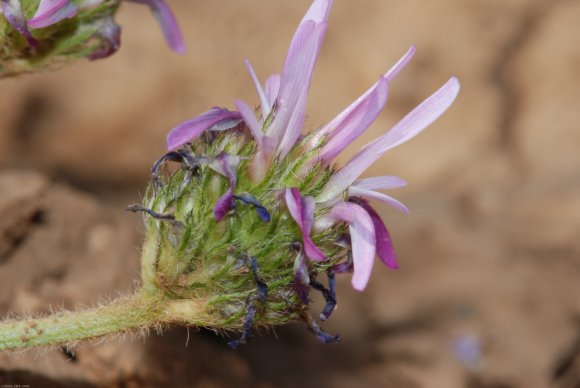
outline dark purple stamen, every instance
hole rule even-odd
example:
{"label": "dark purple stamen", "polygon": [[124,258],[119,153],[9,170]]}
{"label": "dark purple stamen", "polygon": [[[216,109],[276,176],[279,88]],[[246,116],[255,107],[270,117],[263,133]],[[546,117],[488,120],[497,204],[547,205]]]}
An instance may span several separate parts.
{"label": "dark purple stamen", "polygon": [[316,337],[319,340],[325,344],[336,342],[340,342],[341,339],[339,334],[333,336],[323,331],[313,318],[307,314],[303,314],[303,318],[307,324],[308,330],[312,332]]}
{"label": "dark purple stamen", "polygon": [[261,304],[265,304],[267,300],[268,286],[258,277],[257,268],[257,262],[256,257],[252,256],[250,258],[250,268],[253,274],[255,282],[258,289],[258,300]]}
{"label": "dark purple stamen", "polygon": [[151,174],[153,177],[157,177],[161,165],[167,161],[178,162],[184,164],[187,168],[191,169],[195,169],[199,166],[199,162],[193,157],[188,153],[182,150],[183,151],[171,151],[165,154],[165,155],[155,162],[151,170]]}
{"label": "dark purple stamen", "polygon": [[267,209],[263,206],[261,204],[255,197],[248,193],[243,193],[238,195],[234,195],[234,198],[245,204],[254,206],[258,215],[263,222],[266,223],[270,221],[270,215]]}
{"label": "dark purple stamen", "polygon": [[251,337],[252,336],[251,331],[252,324],[257,310],[256,303],[256,297],[250,295],[246,301],[246,310],[243,322],[242,333],[239,339],[231,341],[227,344],[233,349],[237,349],[240,344],[246,344]]}
{"label": "dark purple stamen", "polygon": [[185,150],[181,150],[179,151],[171,151],[165,154],[165,155],[155,162],[151,170],[151,179],[155,187],[161,186],[159,170],[164,163],[168,161],[180,163],[188,169],[188,174],[185,181],[189,181],[191,178],[191,174],[196,174],[197,169],[201,163],[205,162],[205,158],[195,158]]}
{"label": "dark purple stamen", "polygon": [[227,344],[233,349],[235,349],[241,344],[245,344],[252,336],[251,330],[253,322],[258,306],[264,308],[267,301],[268,289],[267,285],[259,278],[257,271],[257,261],[255,257],[251,256],[248,263],[253,275],[258,291],[258,295],[254,296],[250,295],[246,301],[246,309],[243,321],[242,333],[239,339],[231,341]]}
{"label": "dark purple stamen", "polygon": [[349,250],[347,254],[347,261],[340,263],[337,264],[333,266],[333,271],[336,273],[352,273],[353,271],[353,262],[352,251]]}
{"label": "dark purple stamen", "polygon": [[128,206],[125,210],[137,213],[138,212],[144,212],[148,214],[154,218],[159,220],[171,222],[174,226],[184,226],[181,222],[176,220],[174,215],[166,213],[159,213],[152,210],[141,205],[137,204],[133,204]]}
{"label": "dark purple stamen", "polygon": [[303,284],[300,280],[301,279],[296,279],[294,283],[294,289],[297,294],[302,302],[304,304],[308,304],[309,300],[309,296],[308,287]]}
{"label": "dark purple stamen", "polygon": [[319,317],[321,321],[327,320],[330,316],[335,308],[337,303],[336,300],[335,283],[336,285],[334,272],[331,268],[327,272],[329,287],[328,289],[326,288],[320,283],[314,280],[311,280],[309,285],[313,288],[321,292],[326,302],[322,312]]}

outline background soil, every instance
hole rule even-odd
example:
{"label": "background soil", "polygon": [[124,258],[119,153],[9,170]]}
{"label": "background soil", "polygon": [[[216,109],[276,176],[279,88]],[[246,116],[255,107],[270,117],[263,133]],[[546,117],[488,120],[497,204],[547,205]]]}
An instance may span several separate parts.
{"label": "background soil", "polygon": [[[580,387],[580,127],[580,45],[580,2],[571,0],[471,0],[407,1],[336,1],[309,100],[307,126],[313,128],[325,123],[362,92],[412,44],[417,44],[417,57],[392,85],[388,107],[366,135],[350,148],[350,152],[382,132],[454,74],[462,81],[462,94],[449,112],[418,138],[387,155],[367,173],[400,175],[411,184],[395,194],[413,210],[409,217],[386,207],[381,208],[395,242],[402,268],[394,273],[377,265],[367,292],[353,292],[346,277],[339,280],[339,308],[324,328],[343,337],[341,345],[321,345],[299,324],[263,334],[236,352],[227,348],[225,339],[208,332],[179,329],[141,339],[115,340],[76,347],[72,359],[59,349],[0,354],[0,382],[38,387],[246,386],[379,387]],[[215,105],[232,107],[235,98],[258,103],[242,61],[249,57],[261,78],[281,68],[289,40],[310,1],[222,0],[170,0],[185,34],[188,52],[184,57],[169,52],[147,8],[125,3],[117,19],[123,26],[122,50],[106,61],[79,64],[56,72],[2,80],[0,100],[0,308],[2,315],[36,314],[97,303],[134,289],[139,276],[140,217],[124,213],[124,204],[139,201],[152,162],[163,153],[165,133],[173,126]]]}

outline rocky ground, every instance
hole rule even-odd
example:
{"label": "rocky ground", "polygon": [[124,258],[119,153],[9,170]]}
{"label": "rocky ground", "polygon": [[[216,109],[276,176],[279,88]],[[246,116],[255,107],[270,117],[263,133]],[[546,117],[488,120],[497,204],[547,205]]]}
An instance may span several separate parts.
{"label": "rocky ground", "polygon": [[[236,352],[227,348],[225,339],[203,331],[176,329],[144,339],[127,338],[78,346],[70,353],[57,348],[0,354],[0,383],[42,387],[160,387],[298,386],[367,387],[571,388],[580,386],[580,157],[579,151],[580,49],[578,45],[580,2],[569,0],[462,1],[406,2],[363,0],[336,3],[310,95],[307,125],[313,129],[329,119],[370,85],[411,44],[417,44],[417,57],[391,87],[387,111],[350,152],[384,130],[455,73],[464,87],[457,102],[447,114],[420,137],[384,157],[368,174],[388,173],[404,177],[410,185],[394,194],[413,210],[409,217],[381,207],[393,236],[402,267],[396,272],[377,267],[367,291],[361,294],[350,289],[347,278],[339,281],[339,308],[324,328],[342,335],[341,345],[321,345],[299,324],[263,334]],[[3,316],[37,314],[95,304],[134,290],[139,275],[140,217],[123,212],[124,204],[139,201],[152,161],[162,154],[166,130],[214,105],[232,106],[235,98],[258,102],[241,60],[249,57],[261,76],[280,69],[292,31],[310,1],[172,1],[187,38],[188,54],[182,58],[168,52],[148,10],[126,3],[118,19],[123,25],[123,48],[111,60],[85,63],[56,72],[0,81],[0,312]]]}

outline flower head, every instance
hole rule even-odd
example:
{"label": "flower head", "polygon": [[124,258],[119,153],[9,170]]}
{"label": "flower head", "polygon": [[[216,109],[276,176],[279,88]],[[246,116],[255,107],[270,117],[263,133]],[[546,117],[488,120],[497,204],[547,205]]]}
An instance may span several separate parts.
{"label": "flower head", "polygon": [[[4,52],[2,76],[36,70],[40,67],[48,67],[82,57],[94,60],[112,55],[120,46],[120,28],[113,19],[122,0],[30,0],[0,0],[0,10],[11,27],[2,43]],[[177,21],[164,0],[127,0],[149,6],[160,25],[168,46],[177,53],[185,53],[185,46]],[[33,15],[27,19],[24,10],[34,11]],[[23,37],[25,44],[19,44]],[[0,19],[0,25],[4,21]]]}
{"label": "flower head", "polygon": [[[167,175],[164,182],[153,184],[143,205],[159,213],[173,212],[175,218],[184,224],[184,230],[162,229],[159,220],[151,220],[159,257],[166,263],[157,267],[171,270],[162,277],[189,276],[199,281],[200,275],[191,273],[191,268],[201,268],[213,275],[229,273],[229,279],[221,278],[219,295],[251,295],[256,292],[252,278],[242,281],[231,257],[255,257],[258,275],[270,289],[261,318],[252,310],[251,318],[263,323],[280,323],[280,316],[304,318],[318,337],[327,341],[335,339],[323,333],[312,319],[304,317],[304,309],[308,302],[308,287],[321,291],[328,302],[322,317],[327,318],[336,303],[334,291],[334,273],[352,272],[352,285],[357,290],[363,291],[368,284],[376,256],[389,268],[399,268],[388,229],[369,201],[379,200],[407,213],[406,206],[394,198],[378,191],[405,186],[406,182],[392,175],[360,179],[361,174],[387,151],[411,139],[444,113],[454,101],[459,91],[459,82],[454,76],[388,131],[365,146],[344,167],[335,166],[336,157],[368,128],[386,105],[389,85],[415,54],[414,46],[367,91],[320,130],[303,135],[308,90],[325,33],[332,0],[315,0],[297,28],[281,72],[268,77],[263,87],[249,61],[245,62],[261,105],[255,110],[241,100],[235,101],[236,111],[214,108],[174,128],[168,135],[168,150],[183,167],[176,173]],[[246,207],[235,207],[238,193],[249,193],[255,201],[254,205],[269,213],[265,223]],[[240,299],[232,297],[228,303],[216,304],[216,309],[236,322],[241,322],[231,303],[240,303]],[[172,292],[190,293],[195,282],[183,283],[179,288],[170,282]],[[329,291],[317,279],[323,272],[329,276]],[[175,261],[182,262],[183,273],[175,274]],[[219,168],[211,165],[218,162]]]}

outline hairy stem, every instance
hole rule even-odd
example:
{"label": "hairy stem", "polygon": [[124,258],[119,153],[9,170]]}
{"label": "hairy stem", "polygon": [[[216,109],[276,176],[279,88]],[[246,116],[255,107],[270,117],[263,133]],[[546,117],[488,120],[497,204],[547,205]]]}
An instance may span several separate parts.
{"label": "hairy stem", "polygon": [[110,304],[83,311],[73,312],[64,312],[41,318],[5,321],[0,323],[0,350],[13,349],[49,345],[66,344],[107,335],[129,332],[134,330],[150,328],[163,322],[164,312],[161,303],[146,299],[140,294],[136,294],[130,297],[119,299]]}

